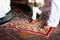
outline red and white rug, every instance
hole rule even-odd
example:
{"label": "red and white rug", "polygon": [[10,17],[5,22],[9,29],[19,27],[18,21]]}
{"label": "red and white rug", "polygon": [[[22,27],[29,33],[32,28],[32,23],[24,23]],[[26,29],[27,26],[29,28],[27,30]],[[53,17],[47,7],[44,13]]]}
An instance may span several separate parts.
{"label": "red and white rug", "polygon": [[41,32],[41,24],[42,23],[38,22],[34,24],[29,23],[29,20],[26,18],[21,18],[17,17],[13,19],[9,22],[2,25],[0,26],[5,26],[7,30],[8,29],[10,28],[21,32],[28,32],[33,34],[42,35],[48,37],[51,33],[53,28],[51,27],[47,30],[45,32],[42,30]]}

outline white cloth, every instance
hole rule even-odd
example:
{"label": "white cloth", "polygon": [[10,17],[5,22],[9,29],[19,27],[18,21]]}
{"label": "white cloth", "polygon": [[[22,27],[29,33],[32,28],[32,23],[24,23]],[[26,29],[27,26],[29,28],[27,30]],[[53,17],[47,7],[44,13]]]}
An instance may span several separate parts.
{"label": "white cloth", "polygon": [[[41,3],[43,5],[44,4],[44,0],[35,0],[37,4]],[[34,0],[28,0],[28,2],[34,3]]]}
{"label": "white cloth", "polygon": [[32,8],[33,12],[32,17],[33,20],[37,20],[37,16],[36,18],[38,12],[38,14],[40,14],[43,12],[37,7],[33,6]]}
{"label": "white cloth", "polygon": [[[40,14],[43,12],[38,8],[44,5],[44,0],[35,0],[38,5],[36,6],[38,7],[32,6],[34,7],[31,7],[33,11],[32,19],[35,20],[38,18],[36,17],[38,12],[38,14]],[[34,3],[34,0],[28,0],[28,2]]]}
{"label": "white cloth", "polygon": [[47,22],[48,25],[53,27],[57,27],[59,23],[60,17],[60,0],[52,0],[51,11],[49,15],[49,20]]}
{"label": "white cloth", "polygon": [[7,13],[11,10],[10,5],[10,0],[0,0],[0,18],[4,17],[6,14]]}

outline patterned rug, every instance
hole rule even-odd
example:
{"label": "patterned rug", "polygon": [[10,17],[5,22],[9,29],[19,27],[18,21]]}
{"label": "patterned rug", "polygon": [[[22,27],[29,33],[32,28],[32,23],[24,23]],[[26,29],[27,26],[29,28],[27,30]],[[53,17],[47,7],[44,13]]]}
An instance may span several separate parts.
{"label": "patterned rug", "polygon": [[49,36],[52,30],[52,27],[51,27],[47,30],[45,31],[41,30],[43,29],[41,25],[42,23],[41,22],[37,22],[34,24],[29,23],[29,20],[26,18],[21,18],[17,17],[13,19],[9,22],[2,25],[0,26],[5,26],[7,30],[8,29],[13,29],[17,31],[24,32],[28,32],[33,34],[42,35],[46,36],[47,38]]}

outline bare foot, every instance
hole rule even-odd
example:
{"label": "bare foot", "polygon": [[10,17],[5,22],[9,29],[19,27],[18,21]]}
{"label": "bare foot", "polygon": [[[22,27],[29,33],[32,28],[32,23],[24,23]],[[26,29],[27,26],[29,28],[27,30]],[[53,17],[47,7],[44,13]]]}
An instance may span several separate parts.
{"label": "bare foot", "polygon": [[44,29],[47,30],[52,26],[44,26]]}
{"label": "bare foot", "polygon": [[34,20],[33,20],[29,23],[34,24],[38,21]]}

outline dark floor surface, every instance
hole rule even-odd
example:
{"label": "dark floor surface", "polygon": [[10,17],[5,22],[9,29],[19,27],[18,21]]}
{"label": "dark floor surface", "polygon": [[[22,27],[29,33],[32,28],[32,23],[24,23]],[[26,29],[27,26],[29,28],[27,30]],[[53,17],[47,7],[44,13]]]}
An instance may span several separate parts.
{"label": "dark floor surface", "polygon": [[[40,35],[36,35],[28,33],[25,33],[29,35],[25,35],[22,37],[19,33],[19,32],[12,29],[4,29],[4,27],[0,27],[0,40],[56,40],[60,40],[60,25],[59,23],[58,27],[54,28],[52,32],[49,37],[47,37]],[[30,18],[30,16],[26,15],[24,10],[24,13],[21,9],[17,8],[13,8],[12,12],[13,12],[14,15],[15,13],[14,17],[17,16],[24,18],[22,17]],[[25,16],[20,16],[20,15],[24,15]],[[30,12],[29,11],[29,13],[30,13]],[[23,39],[21,39],[21,38],[22,38]]]}

